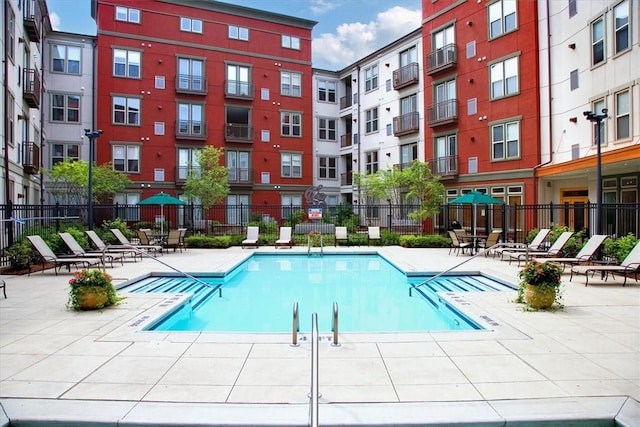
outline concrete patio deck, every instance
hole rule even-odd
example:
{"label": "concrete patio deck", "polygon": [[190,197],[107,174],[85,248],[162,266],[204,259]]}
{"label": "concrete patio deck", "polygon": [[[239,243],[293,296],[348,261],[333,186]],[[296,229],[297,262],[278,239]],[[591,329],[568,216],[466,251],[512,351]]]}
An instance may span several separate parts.
{"label": "concrete patio deck", "polygon": [[[340,334],[340,347],[332,347],[327,332],[320,335],[320,425],[414,425],[418,424],[499,425],[514,422],[592,420],[591,424],[640,426],[640,283],[630,280],[624,289],[617,280],[604,282],[592,278],[586,288],[583,276],[570,282],[565,275],[564,310],[526,312],[513,301],[517,292],[461,293],[442,296],[487,328],[482,331],[367,334]],[[72,312],[65,309],[70,274],[63,270],[57,277],[52,269],[27,276],[5,276],[8,298],[0,301],[0,425],[27,423],[46,425],[54,420],[71,425],[245,425],[308,426],[311,346],[308,339],[292,348],[290,334],[239,334],[142,332],[140,327],[176,302],[166,295],[129,294],[122,304],[97,312]],[[335,252],[376,251],[406,272],[439,272],[468,257],[448,255],[448,249],[408,249],[397,247],[326,248]],[[199,273],[226,271],[253,253],[275,251],[271,246],[256,249],[196,250],[166,254],[159,259],[183,271]],[[459,267],[458,272],[479,272],[516,285],[517,265],[480,256]],[[171,271],[168,267],[147,259],[108,269],[118,284],[156,271]],[[277,250],[287,253],[307,250],[300,248]]]}

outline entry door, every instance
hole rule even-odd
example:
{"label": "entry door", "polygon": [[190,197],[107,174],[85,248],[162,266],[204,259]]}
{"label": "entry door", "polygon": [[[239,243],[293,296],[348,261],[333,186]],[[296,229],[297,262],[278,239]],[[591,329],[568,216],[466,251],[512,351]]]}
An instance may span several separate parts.
{"label": "entry door", "polygon": [[454,101],[456,98],[456,80],[451,80],[437,85],[435,89],[435,93],[436,115],[435,120],[441,120],[450,118],[455,116],[455,103],[450,101]]}
{"label": "entry door", "polygon": [[589,218],[587,204],[589,200],[587,195],[589,190],[584,190],[585,195],[581,195],[575,194],[583,192],[580,190],[573,190],[569,191],[573,195],[566,195],[562,192],[563,195],[560,200],[563,205],[567,203],[569,204],[569,208],[565,211],[564,209],[560,212],[559,223],[567,226],[574,231],[580,231],[589,228]]}

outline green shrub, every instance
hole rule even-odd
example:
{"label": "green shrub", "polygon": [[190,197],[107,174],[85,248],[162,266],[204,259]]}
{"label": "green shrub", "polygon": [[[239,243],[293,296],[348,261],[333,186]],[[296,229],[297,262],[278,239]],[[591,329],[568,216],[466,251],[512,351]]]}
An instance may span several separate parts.
{"label": "green shrub", "polygon": [[400,234],[385,229],[381,229],[380,234],[381,232],[381,245],[386,246],[400,245]]}
{"label": "green shrub", "polygon": [[638,239],[632,232],[627,235],[616,239],[606,239],[604,243],[603,254],[607,257],[616,261],[614,262],[621,263],[626,258],[638,241]]}
{"label": "green shrub", "polygon": [[29,241],[25,239],[26,240],[19,241],[15,243],[5,251],[5,253],[9,260],[11,268],[15,270],[21,270],[29,268],[32,260],[35,259],[35,254],[33,254],[33,248]]}
{"label": "green shrub", "polygon": [[231,246],[231,242],[232,240],[230,236],[208,236],[200,234],[196,234],[185,238],[185,243],[188,247],[199,248],[227,248]]}
{"label": "green shrub", "polygon": [[[574,257],[580,250],[584,245],[584,235],[582,231],[573,233],[573,235],[563,247],[562,251],[563,257]],[[552,245],[562,233],[568,231],[574,231],[565,225],[552,224],[550,235],[549,239]]]}
{"label": "green shrub", "polygon": [[401,235],[400,238],[400,246],[407,248],[447,248],[450,246],[451,240],[446,237],[438,235],[423,235],[419,236],[411,235]]}
{"label": "green shrub", "polygon": [[70,227],[65,230],[65,231],[72,235],[82,248],[86,249],[90,248],[88,237],[84,231],[84,230],[74,227]]}
{"label": "green shrub", "polygon": [[117,218],[113,220],[105,220],[101,226],[103,239],[107,244],[118,244],[120,243],[110,230],[113,229],[119,229],[128,239],[132,239],[134,237],[133,233],[128,229],[127,222],[121,218]]}

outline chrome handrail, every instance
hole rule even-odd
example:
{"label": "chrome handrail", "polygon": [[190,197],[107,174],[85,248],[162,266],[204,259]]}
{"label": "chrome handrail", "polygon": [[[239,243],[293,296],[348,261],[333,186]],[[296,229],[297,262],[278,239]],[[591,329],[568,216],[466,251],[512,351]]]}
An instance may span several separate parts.
{"label": "chrome handrail", "polygon": [[293,316],[292,337],[292,346],[299,346],[299,345],[297,341],[297,337],[299,330],[299,319],[298,306],[298,302],[294,302],[293,307]]}
{"label": "chrome handrail", "polygon": [[333,307],[332,327],[333,335],[333,341],[332,346],[338,346],[340,345],[338,341],[338,306],[337,302],[334,302]]}
{"label": "chrome handrail", "polygon": [[317,321],[317,313],[312,313],[312,332],[311,355],[311,381],[310,404],[310,427],[318,427],[319,391],[318,392],[319,376],[318,351],[318,338],[319,340]]}

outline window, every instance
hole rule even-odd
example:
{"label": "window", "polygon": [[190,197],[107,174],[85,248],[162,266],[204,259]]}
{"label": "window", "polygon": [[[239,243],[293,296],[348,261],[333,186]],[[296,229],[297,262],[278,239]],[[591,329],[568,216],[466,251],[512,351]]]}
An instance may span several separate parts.
{"label": "window", "polygon": [[629,4],[628,0],[625,0],[616,6],[615,5],[613,15],[614,13],[615,42],[615,54],[619,53],[629,48],[630,44],[629,17]]}
{"label": "window", "polygon": [[201,137],[205,136],[204,117],[203,104],[196,104],[181,102],[178,105],[178,122],[177,135],[184,136]]}
{"label": "window", "polygon": [[118,96],[113,96],[113,117],[112,119],[114,124],[133,125],[140,125],[140,98],[130,98]]}
{"label": "window", "polygon": [[184,17],[180,17],[180,29],[181,31],[197,33],[202,33],[203,31],[202,21],[197,19],[193,19]]}
{"label": "window", "polygon": [[517,25],[516,4],[516,0],[500,0],[490,5],[488,10],[489,14],[490,38],[494,38],[504,34],[515,30]]}
{"label": "window", "polygon": [[473,115],[477,114],[477,98],[472,98],[467,101],[467,114],[469,115]]}
{"label": "window", "polygon": [[6,132],[8,142],[12,147],[14,144],[15,120],[15,100],[12,94],[8,91],[4,93],[6,93],[8,104],[7,117],[8,115],[8,128]]}
{"label": "window", "polygon": [[292,215],[303,208],[302,199],[302,194],[281,194],[281,207],[282,205],[281,213],[281,217],[288,219],[292,217]]}
{"label": "window", "polygon": [[250,96],[250,68],[246,66],[231,64],[227,64],[227,83],[226,94],[231,95],[245,97]]}
{"label": "window", "polygon": [[299,50],[300,48],[300,38],[292,36],[284,35],[282,35],[282,47],[292,49]]}
{"label": "window", "polygon": [[577,0],[568,0],[569,17],[571,18],[577,14]]}
{"label": "window", "polygon": [[186,180],[192,172],[195,176],[200,176],[201,169],[199,164],[198,157],[202,150],[201,148],[178,148],[178,180]]}
{"label": "window", "polygon": [[499,160],[514,159],[519,157],[520,136],[519,133],[519,122],[515,121],[491,126],[492,160]]}
{"label": "window", "polygon": [[457,134],[450,134],[448,135],[442,135],[435,138],[435,154],[436,160],[434,174],[449,175],[457,172]]}
{"label": "window", "polygon": [[80,75],[81,47],[69,46],[54,44],[51,46],[52,52],[52,71],[55,72]]}
{"label": "window", "polygon": [[331,81],[319,79],[318,82],[318,101],[323,102],[327,102],[336,103],[336,88],[337,86],[335,81]]}
{"label": "window", "polygon": [[410,167],[413,161],[418,159],[418,143],[412,143],[410,144],[405,144],[400,147],[400,164],[404,167]]}
{"label": "window", "polygon": [[578,78],[579,76],[578,71],[577,69],[570,71],[570,90],[574,90],[578,88],[579,86],[579,82]]}
{"label": "window", "polygon": [[164,135],[165,133],[165,122],[155,122],[154,125],[154,135]]}
{"label": "window", "polygon": [[417,63],[418,59],[418,54],[416,45],[409,48],[399,53],[399,60],[400,64],[399,64],[401,68],[413,63]]}
{"label": "window", "polygon": [[64,122],[77,123],[81,120],[79,119],[80,101],[80,95],[51,94],[51,121],[58,122]]}
{"label": "window", "polygon": [[297,73],[287,72],[283,71],[281,74],[281,95],[290,96],[294,96],[298,97],[301,96],[301,74]]}
{"label": "window", "polygon": [[472,58],[476,56],[476,44],[475,40],[471,41],[466,44],[466,57],[467,59]]}
{"label": "window", "polygon": [[301,119],[302,115],[300,113],[286,112],[281,112],[281,136],[294,136],[298,137],[301,136]]}
{"label": "window", "polygon": [[604,19],[605,18],[601,17],[595,21],[591,24],[592,44],[592,65],[596,65],[604,61],[604,54],[605,50],[604,41]]}
{"label": "window", "polygon": [[121,21],[135,23],[140,23],[140,10],[136,9],[119,6],[116,6],[115,13],[116,13],[115,18],[117,21]]}
{"label": "window", "polygon": [[270,131],[268,130],[261,130],[261,141],[264,142],[270,142]]}
{"label": "window", "polygon": [[337,158],[333,157],[320,157],[318,160],[318,168],[319,166],[318,174],[319,179],[337,179]]}
{"label": "window", "polygon": [[79,160],[79,144],[78,144],[50,143],[51,151],[51,165],[52,167],[59,163],[63,162],[67,160]]}
{"label": "window", "polygon": [[378,66],[376,65],[365,70],[365,91],[375,90],[378,86]]}
{"label": "window", "polygon": [[302,154],[292,153],[281,153],[281,173],[282,177],[302,178]]}
{"label": "window", "polygon": [[[606,128],[607,120],[602,120],[600,127],[600,131],[599,140],[602,146],[607,143],[605,138],[606,132]],[[592,111],[598,113],[596,114],[601,114],[603,108],[605,108],[605,102],[604,98],[594,102]],[[594,135],[598,131],[598,127],[596,123],[594,123]],[[591,144],[595,146],[595,138],[592,138]]]}
{"label": "window", "polygon": [[617,140],[629,138],[630,136],[630,93],[628,89],[627,91],[620,92],[615,95],[615,110],[616,138]]}
{"label": "window", "polygon": [[113,169],[117,171],[131,173],[135,173],[140,172],[140,147],[136,145],[112,145],[112,159]]}
{"label": "window", "polygon": [[239,40],[248,41],[249,39],[249,30],[250,29],[236,26],[231,26],[231,24],[228,28],[228,37],[231,39],[235,39]]}
{"label": "window", "polygon": [[365,111],[365,133],[369,133],[378,131],[378,107],[371,109]]}
{"label": "window", "polygon": [[158,89],[165,89],[165,77],[163,76],[155,76],[155,88]]}
{"label": "window", "polygon": [[114,196],[114,204],[120,205],[116,212],[116,216],[123,219],[131,221],[138,221],[140,218],[140,210],[138,204],[140,200],[140,193],[116,193]]}
{"label": "window", "polygon": [[113,75],[119,77],[140,78],[141,52],[121,49],[114,49],[114,62]]}
{"label": "window", "polygon": [[11,7],[7,4],[5,4],[4,8],[8,8],[7,36],[7,40],[5,41],[6,45],[6,54],[9,59],[13,62],[15,58],[15,16]]}
{"label": "window", "polygon": [[318,139],[325,141],[336,141],[336,119],[318,118]]}
{"label": "window", "polygon": [[366,161],[365,169],[367,174],[373,174],[377,172],[378,170],[378,152],[376,151],[370,151],[365,154],[365,163]]}
{"label": "window", "polygon": [[225,150],[226,164],[228,171],[228,178],[229,182],[241,182],[248,183],[251,181],[250,168],[251,153],[247,151]]}
{"label": "window", "polygon": [[494,99],[512,95],[517,93],[519,89],[518,74],[518,57],[514,57],[504,61],[492,64],[490,67],[491,81],[491,98]]}
{"label": "window", "polygon": [[200,92],[204,91],[204,61],[196,59],[186,58],[178,58],[178,89],[190,91],[195,91]]}

